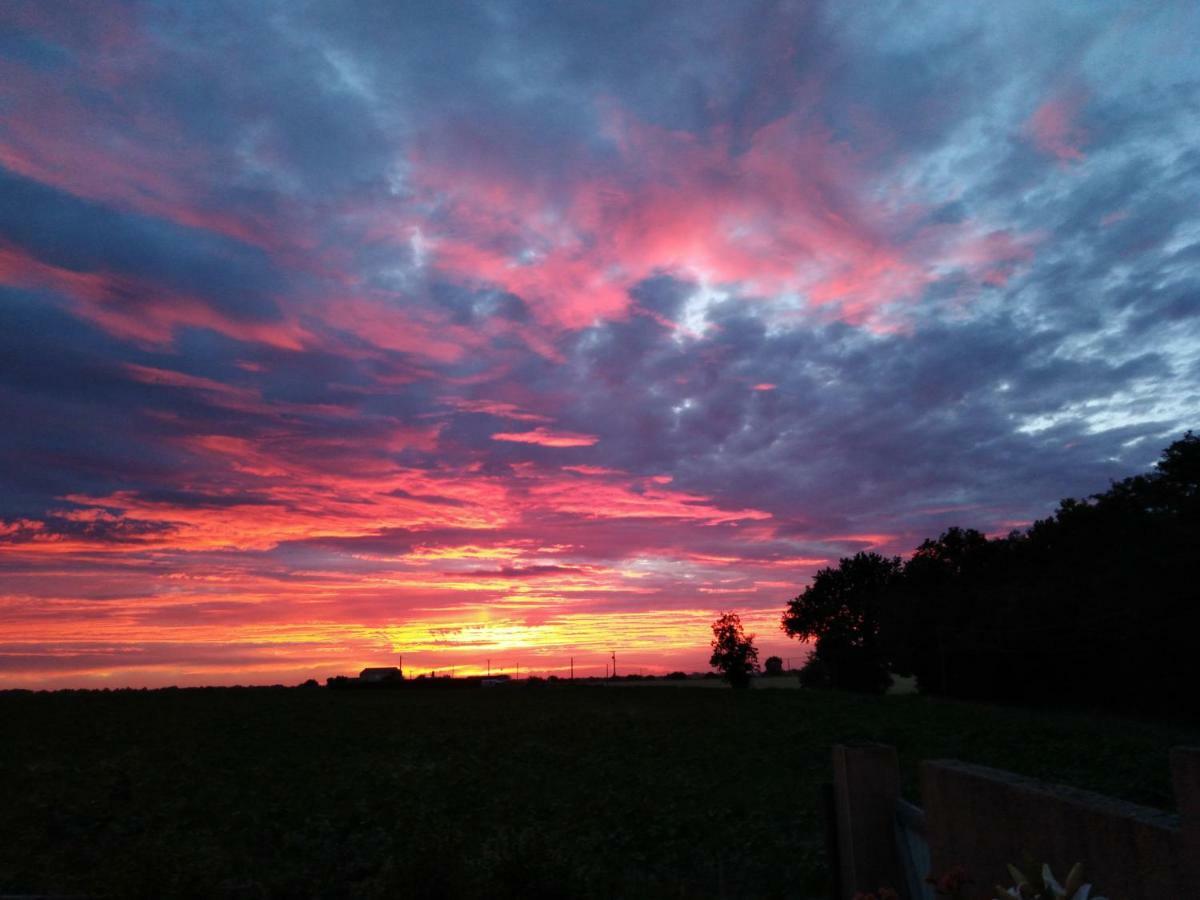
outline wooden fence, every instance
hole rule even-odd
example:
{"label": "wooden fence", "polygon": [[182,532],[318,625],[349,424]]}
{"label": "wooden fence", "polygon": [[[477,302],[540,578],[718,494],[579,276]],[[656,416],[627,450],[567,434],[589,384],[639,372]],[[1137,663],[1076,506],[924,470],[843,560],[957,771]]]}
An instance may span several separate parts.
{"label": "wooden fence", "polygon": [[837,900],[848,900],[856,893],[891,887],[907,900],[933,900],[935,894],[923,879],[962,865],[973,879],[966,896],[974,900],[994,897],[993,885],[1008,882],[1005,864],[1029,858],[1051,863],[1060,879],[1077,860],[1085,863],[1087,880],[1108,900],[1195,900],[1200,897],[1200,748],[1175,748],[1169,756],[1179,814],[1172,814],[1092,793],[952,760],[931,760],[920,763],[921,809],[901,798],[898,760],[895,749],[884,744],[836,745],[833,751],[834,782],[828,796],[830,823],[828,834]]}

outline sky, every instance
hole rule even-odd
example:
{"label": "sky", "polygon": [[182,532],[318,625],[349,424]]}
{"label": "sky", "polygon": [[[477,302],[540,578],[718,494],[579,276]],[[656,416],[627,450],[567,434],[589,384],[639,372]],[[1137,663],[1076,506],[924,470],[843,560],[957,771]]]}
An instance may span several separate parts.
{"label": "sky", "polygon": [[1200,13],[1196,3],[492,2],[5,2],[0,17],[0,688],[293,683],[403,661],[406,671],[509,672],[600,674],[612,650],[621,673],[707,669],[709,624],[722,610],[739,611],[761,650],[799,662],[807,649],[779,633],[779,614],[818,569],[862,550],[902,555],[953,524],[1003,535],[1147,466],[1200,417]]}

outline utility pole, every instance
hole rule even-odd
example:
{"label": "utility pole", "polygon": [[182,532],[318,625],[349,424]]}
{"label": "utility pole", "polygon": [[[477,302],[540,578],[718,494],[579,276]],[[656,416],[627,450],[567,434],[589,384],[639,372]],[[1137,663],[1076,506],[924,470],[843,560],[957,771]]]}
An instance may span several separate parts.
{"label": "utility pole", "polygon": [[612,674],[611,676],[614,680],[617,676],[617,670],[615,650],[611,651],[612,667]]}
{"label": "utility pole", "polygon": [[519,662],[517,662],[515,666],[515,671],[514,680],[519,680]]}
{"label": "utility pole", "polygon": [[573,657],[571,657],[570,660],[570,681],[574,682],[573,681]]}
{"label": "utility pole", "polygon": [[490,659],[488,659],[487,662],[487,674],[490,679]]}

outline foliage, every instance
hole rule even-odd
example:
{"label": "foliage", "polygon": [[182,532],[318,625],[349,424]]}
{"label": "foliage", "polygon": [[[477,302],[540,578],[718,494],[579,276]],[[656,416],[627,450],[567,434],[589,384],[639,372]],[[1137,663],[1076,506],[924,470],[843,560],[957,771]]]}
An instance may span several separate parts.
{"label": "foliage", "polygon": [[784,675],[783,660],[777,656],[769,656],[764,663],[764,675],[768,677],[777,677]]}
{"label": "foliage", "polygon": [[1181,686],[1200,680],[1200,657],[1193,651],[1193,635],[1200,626],[1200,593],[1195,576],[1200,518],[1200,440],[1190,433],[1167,448],[1153,472],[1125,479],[1087,500],[1063,499],[1055,515],[1035,523],[1027,532],[975,544],[963,559],[953,558],[932,590],[916,556],[906,569],[910,601],[920,625],[910,643],[916,660],[936,661],[942,671],[917,671],[921,689],[954,696],[1037,702],[1086,702],[1126,708],[1179,708],[1173,699]]}
{"label": "foliage", "polygon": [[900,579],[901,563],[899,558],[886,558],[874,553],[859,553],[853,557],[841,559],[837,567],[821,569],[801,594],[789,602],[782,618],[781,627],[790,636],[816,642],[815,653],[831,686],[867,692],[883,692],[891,682],[889,671],[890,659],[881,634],[886,605],[894,599],[894,590]]}
{"label": "foliage", "polygon": [[809,688],[827,688],[832,687],[828,668],[817,652],[813,650],[798,672],[797,677],[802,687]]}
{"label": "foliage", "polygon": [[898,746],[906,794],[916,796],[919,759],[954,756],[1163,808],[1171,803],[1167,748],[1200,742],[1200,732],[1177,725],[946,702],[918,695],[877,697],[825,692],[708,690],[697,687],[546,685],[543,689],[364,691],[253,689],[31,693],[0,693],[0,894],[223,898],[242,897],[545,897],[795,898],[828,895],[818,792],[829,776],[829,745],[840,740],[879,740]]}
{"label": "foliage", "polygon": [[758,671],[758,652],[754,644],[754,635],[745,634],[740,618],[736,613],[726,612],[712,623],[713,638],[711,643],[712,653],[709,665],[720,671],[733,688],[749,688],[751,676]]}
{"label": "foliage", "polygon": [[1176,700],[1184,686],[1200,682],[1200,654],[1193,652],[1194,635],[1200,631],[1200,586],[1195,567],[1200,554],[1200,439],[1190,432],[1166,448],[1153,471],[1127,478],[1086,500],[1064,499],[1052,516],[1034,523],[1028,530],[990,539],[975,529],[952,528],[921,544],[906,563],[863,553],[817,573],[812,584],[786,606],[782,626],[789,635],[818,642],[809,681],[871,692],[887,685],[887,670],[914,675],[921,693],[1037,704],[1081,703],[1120,709],[1147,709],[1183,716],[1195,711]]}
{"label": "foliage", "polygon": [[893,683],[885,657],[872,647],[824,640],[819,642],[812,655],[820,666],[827,686],[839,689],[865,693],[882,694]]}
{"label": "foliage", "polygon": [[943,694],[952,693],[970,696],[977,690],[976,679],[995,677],[991,672],[977,673],[979,654],[988,654],[1000,634],[1012,628],[1003,622],[1007,581],[1008,543],[988,540],[981,532],[971,529],[950,528],[937,539],[924,541],[905,565],[885,624],[886,638],[898,671],[915,674],[919,690]]}

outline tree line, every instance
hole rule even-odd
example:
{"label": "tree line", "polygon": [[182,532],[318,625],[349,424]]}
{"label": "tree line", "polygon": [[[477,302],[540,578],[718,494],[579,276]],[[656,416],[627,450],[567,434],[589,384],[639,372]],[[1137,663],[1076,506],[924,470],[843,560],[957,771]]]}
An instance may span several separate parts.
{"label": "tree line", "polygon": [[1181,710],[1196,705],[1190,691],[1200,685],[1200,599],[1196,581],[1200,562],[1200,440],[1190,432],[1164,450],[1152,472],[1130,477],[1087,499],[1064,499],[1050,517],[1003,537],[989,538],[975,529],[955,527],[921,544],[908,560],[863,552],[817,572],[811,584],[785,607],[781,626],[787,634],[816,644],[800,676],[805,684],[879,693],[892,683],[892,673],[914,676],[920,692],[948,697],[1134,709]]}

